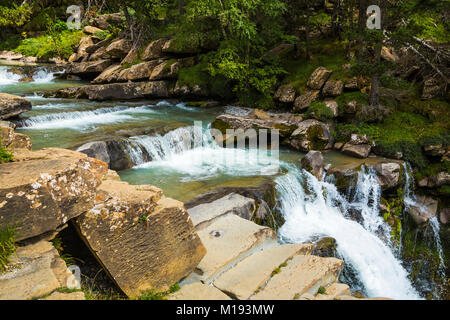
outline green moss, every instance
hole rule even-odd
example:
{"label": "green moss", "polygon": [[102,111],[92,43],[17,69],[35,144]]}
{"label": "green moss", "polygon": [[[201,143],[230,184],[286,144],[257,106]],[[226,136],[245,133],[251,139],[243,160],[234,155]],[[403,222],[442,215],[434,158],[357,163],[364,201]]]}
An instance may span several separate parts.
{"label": "green moss", "polygon": [[324,138],[324,134],[323,129],[321,125],[314,125],[308,130],[307,137],[308,140],[311,141],[311,150],[324,150],[326,146],[328,143],[327,141],[322,138]]}
{"label": "green moss", "polygon": [[7,267],[10,262],[10,257],[16,252],[15,228],[2,226],[0,229],[0,272],[6,271]]}
{"label": "green moss", "polygon": [[325,294],[326,290],[325,287],[321,286],[318,288],[317,294]]}
{"label": "green moss", "polygon": [[306,115],[309,118],[313,118],[322,121],[326,121],[330,119],[334,118],[334,114],[332,110],[323,103],[324,102],[314,101],[308,108]]}
{"label": "green moss", "polygon": [[338,104],[340,111],[344,109],[344,108],[348,103],[352,101],[356,101],[359,104],[364,105],[368,104],[368,97],[367,95],[360,92],[346,92],[335,99]]}
{"label": "green moss", "polygon": [[215,119],[211,124],[211,127],[214,129],[219,130],[224,136],[226,133],[226,131],[227,129],[231,129],[231,127],[229,123],[219,119]]}

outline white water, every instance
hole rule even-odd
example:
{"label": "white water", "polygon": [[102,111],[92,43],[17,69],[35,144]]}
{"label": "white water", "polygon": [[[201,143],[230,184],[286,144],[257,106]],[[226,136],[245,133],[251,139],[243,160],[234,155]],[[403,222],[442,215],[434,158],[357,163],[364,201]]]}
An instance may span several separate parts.
{"label": "white water", "polygon": [[17,122],[17,125],[25,129],[45,129],[68,128],[72,129],[77,128],[89,127],[95,124],[101,124],[121,122],[131,119],[133,117],[124,113],[133,109],[120,106],[112,108],[102,108],[90,111],[70,112],[56,113],[41,115]]}
{"label": "white water", "polygon": [[[209,130],[205,130],[200,126],[193,126],[179,128],[170,132],[163,136],[140,136],[130,138],[128,142],[130,156],[137,165],[136,168],[153,168],[168,169],[176,171],[186,175],[185,180],[194,180],[204,179],[221,174],[241,176],[272,175],[278,173],[279,163],[277,157],[271,157],[271,154],[264,150],[256,149],[228,149],[219,147],[209,133]],[[144,163],[145,156],[144,152],[148,154],[153,161]]]}
{"label": "white water", "polygon": [[[400,261],[395,257],[389,244],[380,239],[379,235],[384,238],[384,227],[379,218],[379,214],[372,203],[375,197],[379,196],[374,188],[371,172],[361,172],[362,177],[358,180],[356,196],[354,201],[349,203],[337,190],[333,184],[323,181],[319,181],[306,171],[301,171],[292,165],[289,169],[289,173],[276,179],[277,186],[280,196],[281,209],[286,221],[279,231],[281,239],[286,242],[297,243],[307,242],[318,236],[327,236],[336,239],[338,253],[344,260],[346,264],[351,266],[359,280],[363,283],[366,293],[371,297],[388,297],[396,299],[421,299],[409,281],[407,272],[402,266]],[[352,207],[362,209],[361,215],[364,223],[360,224],[346,217],[347,210]],[[309,194],[305,192],[305,188],[311,192]]]}
{"label": "white water", "polygon": [[[412,169],[409,164],[405,163],[404,166],[404,171],[406,176],[405,189],[405,194],[404,201],[405,207],[411,206],[415,206],[420,210],[426,211],[427,209],[417,202],[414,192],[414,179],[412,173]],[[445,263],[442,245],[439,233],[440,233],[440,227],[439,222],[436,216],[429,219],[429,224],[433,232],[433,236],[436,248],[438,252],[439,256],[440,263],[438,271],[443,279],[445,279]]]}
{"label": "white water", "polygon": [[19,82],[22,77],[22,76],[8,71],[8,68],[5,66],[0,66],[0,85],[7,85]]}
{"label": "white water", "polygon": [[40,69],[34,74],[32,78],[35,83],[48,83],[53,81],[55,77],[56,72],[51,72],[43,68],[41,69]]}

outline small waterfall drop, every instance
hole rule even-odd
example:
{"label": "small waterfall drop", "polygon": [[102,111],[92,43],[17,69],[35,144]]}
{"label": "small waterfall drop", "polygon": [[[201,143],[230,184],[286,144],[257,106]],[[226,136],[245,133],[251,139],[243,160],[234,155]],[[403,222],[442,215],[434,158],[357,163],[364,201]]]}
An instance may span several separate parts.
{"label": "small waterfall drop", "polygon": [[[380,230],[386,229],[378,218],[375,199],[379,196],[377,188],[373,188],[373,177],[370,171],[361,173],[354,200],[349,202],[337,190],[334,184],[323,181],[319,181],[312,175],[291,165],[288,174],[281,176],[276,179],[281,210],[284,214],[286,222],[279,230],[281,241],[296,243],[306,242],[318,236],[327,236],[336,239],[338,255],[351,267],[353,272],[364,287],[367,294],[372,297],[388,297],[396,299],[421,299],[409,281],[407,271],[403,268],[401,263],[395,256],[389,244],[380,239]],[[348,210],[352,208],[360,209],[363,220],[361,224],[346,217]],[[381,232],[381,239],[385,236]]]}
{"label": "small waterfall drop", "polygon": [[[404,164],[405,180],[405,186],[404,190],[405,194],[404,199],[405,208],[412,206],[414,206],[420,210],[428,210],[421,205],[421,204],[417,202],[416,197],[414,193],[414,179],[412,169],[408,162]],[[429,224],[431,227],[433,233],[433,237],[436,248],[439,255],[439,268],[438,272],[443,279],[446,277],[445,272],[446,267],[442,245],[440,237],[440,227],[437,215],[429,219]]]}
{"label": "small waterfall drop", "polygon": [[4,66],[0,66],[0,85],[8,85],[19,82],[22,78],[23,76],[9,71],[8,67]]}

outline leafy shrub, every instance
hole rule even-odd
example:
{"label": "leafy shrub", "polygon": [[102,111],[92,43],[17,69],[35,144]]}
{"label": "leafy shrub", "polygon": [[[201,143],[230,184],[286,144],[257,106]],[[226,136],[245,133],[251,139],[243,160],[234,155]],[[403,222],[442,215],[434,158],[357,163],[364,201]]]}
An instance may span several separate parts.
{"label": "leafy shrub", "polygon": [[310,118],[314,118],[321,121],[326,121],[330,119],[334,118],[334,114],[332,110],[322,102],[316,101],[311,104],[308,108],[307,113],[306,111],[306,116]]}
{"label": "leafy shrub", "polygon": [[107,30],[100,30],[102,31],[98,31],[94,33],[94,36],[100,39],[100,40],[104,40],[110,36],[111,36],[111,33]]}
{"label": "leafy shrub", "polygon": [[13,161],[13,154],[7,149],[3,147],[2,148],[1,141],[1,137],[0,139],[0,163],[4,163]]}
{"label": "leafy shrub", "polygon": [[24,55],[37,57],[41,59],[45,59],[57,57],[68,59],[80,41],[83,35],[83,31],[72,31],[67,30],[51,35],[44,35],[39,37],[24,39],[18,47],[14,51],[21,53]]}

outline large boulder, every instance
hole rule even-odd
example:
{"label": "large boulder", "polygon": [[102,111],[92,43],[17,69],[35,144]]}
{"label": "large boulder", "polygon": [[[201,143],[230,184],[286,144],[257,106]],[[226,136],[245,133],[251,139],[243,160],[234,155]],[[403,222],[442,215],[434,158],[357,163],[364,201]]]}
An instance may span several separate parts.
{"label": "large boulder", "polygon": [[399,186],[401,180],[402,166],[397,162],[380,162],[373,166],[377,174],[379,183],[383,190],[391,189]]}
{"label": "large boulder", "polygon": [[30,101],[24,98],[9,94],[5,93],[0,93],[0,120],[12,118],[17,116],[23,113],[31,110],[32,106]]}
{"label": "large boulder", "polygon": [[324,85],[332,73],[332,71],[325,69],[327,68],[321,67],[316,68],[308,80],[307,85],[310,89],[317,90],[321,90]]}
{"label": "large boulder", "polygon": [[83,239],[114,281],[128,296],[133,297],[140,295],[142,291],[149,290],[165,291],[192,272],[202,259],[206,252],[189,216],[182,203],[172,199],[164,197],[160,189],[150,186],[131,186],[124,182],[109,180],[105,180],[98,189],[95,204],[91,209],[77,219],[75,223]]}
{"label": "large boulder", "polygon": [[371,149],[371,145],[367,144],[359,144],[357,145],[349,143],[347,143],[343,146],[342,151],[343,153],[353,157],[360,158],[366,158],[369,156]]}
{"label": "large boulder", "polygon": [[86,78],[89,79],[94,78],[103,72],[108,67],[113,64],[113,60],[97,60],[95,61],[90,61],[75,63],[70,64],[66,71],[67,74],[78,76],[82,78]]}
{"label": "large boulder", "polygon": [[86,50],[89,47],[93,46],[94,42],[91,36],[87,37],[83,37],[80,41],[77,50],[77,52],[72,55],[69,59],[69,62],[87,61],[89,54]]}
{"label": "large boulder", "polygon": [[[74,289],[80,289],[80,284],[71,271],[67,268],[66,264],[60,257],[57,250],[50,242],[42,240],[38,242],[19,247],[13,256],[6,272],[0,274],[0,300],[29,300],[35,298],[39,298],[50,294],[59,288]],[[84,293],[81,298],[84,298]]]}
{"label": "large boulder", "polygon": [[319,97],[320,91],[318,90],[313,90],[305,93],[297,97],[294,102],[294,106],[293,108],[294,112],[300,112],[305,111],[315,100],[316,102]]}
{"label": "large boulder", "polygon": [[168,40],[166,39],[160,39],[153,41],[147,46],[142,54],[141,58],[144,60],[150,60],[159,59],[165,56],[165,55],[162,50],[164,46]]}
{"label": "large boulder", "polygon": [[324,170],[324,166],[322,153],[320,151],[316,151],[310,150],[301,160],[301,164],[302,168],[306,170],[312,174],[319,180],[321,180],[323,176]]}
{"label": "large boulder", "polygon": [[120,40],[113,41],[110,45],[106,47],[105,52],[106,56],[110,59],[122,60],[122,59],[126,57],[129,52],[132,48],[132,42],[128,40],[124,39],[118,39]]}
{"label": "large boulder", "polygon": [[27,239],[47,232],[56,230],[69,220],[81,214],[92,207],[97,187],[107,173],[107,167],[105,163],[77,152],[61,149],[49,148],[34,152],[23,149],[16,149],[14,155],[15,162],[1,164],[0,169],[0,219],[2,225],[16,226],[17,240]]}
{"label": "large boulder", "polygon": [[102,84],[116,82],[118,79],[120,72],[122,69],[121,65],[117,64],[115,64],[108,67],[99,75],[93,80],[90,82],[93,84]]}
{"label": "large boulder", "polygon": [[323,88],[322,92],[324,96],[330,96],[335,97],[340,96],[343,92],[344,87],[344,83],[342,81],[338,80],[328,80],[325,84]]}
{"label": "large boulder", "polygon": [[293,103],[295,99],[296,94],[296,90],[295,87],[290,84],[287,84],[280,86],[275,93],[274,98],[277,100],[282,103]]}
{"label": "large boulder", "polygon": [[290,145],[295,149],[300,151],[307,152],[311,150],[320,150],[331,149],[333,145],[333,140],[327,125],[317,120],[313,119],[309,119],[299,123],[297,128],[292,134],[290,138]]}
{"label": "large boulder", "polygon": [[99,28],[92,26],[86,26],[83,28],[83,32],[88,35],[95,35],[95,33],[100,32],[104,31],[103,30]]}

